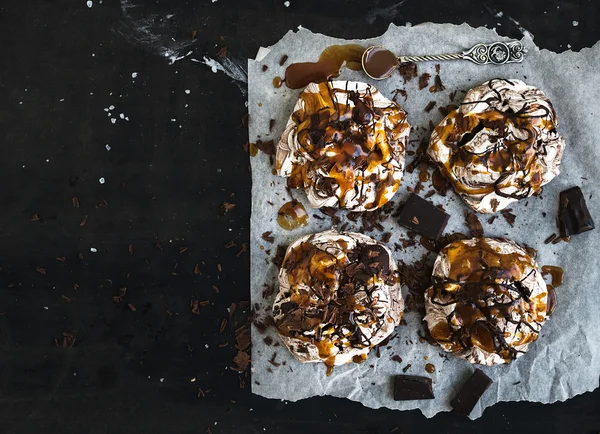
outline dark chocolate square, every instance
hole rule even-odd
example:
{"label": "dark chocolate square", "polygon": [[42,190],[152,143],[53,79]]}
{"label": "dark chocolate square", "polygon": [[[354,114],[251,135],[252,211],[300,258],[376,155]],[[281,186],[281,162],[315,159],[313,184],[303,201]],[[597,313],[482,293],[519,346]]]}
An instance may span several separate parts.
{"label": "dark chocolate square", "polygon": [[477,368],[472,375],[462,387],[451,401],[450,404],[455,412],[461,415],[468,416],[483,394],[493,382],[489,377]]}
{"label": "dark chocolate square", "polygon": [[434,395],[432,389],[432,382],[431,378],[418,376],[402,375],[396,375],[394,383],[394,400],[398,401],[411,400],[434,399]]}
{"label": "dark chocolate square", "polygon": [[595,226],[586,204],[582,191],[579,187],[573,187],[560,193],[559,204],[558,221],[561,237],[567,237],[572,235],[579,234],[594,229]]}
{"label": "dark chocolate square", "polygon": [[420,234],[436,240],[439,238],[446,226],[450,216],[442,210],[434,205],[430,202],[413,193],[411,193],[408,199],[403,206],[400,212],[399,219],[399,224]]}

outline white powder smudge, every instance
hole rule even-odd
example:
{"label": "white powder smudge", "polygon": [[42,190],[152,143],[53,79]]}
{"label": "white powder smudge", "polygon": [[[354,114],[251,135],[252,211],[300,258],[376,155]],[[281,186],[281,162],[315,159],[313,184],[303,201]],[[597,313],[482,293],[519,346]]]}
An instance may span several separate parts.
{"label": "white powder smudge", "polygon": [[89,0],[87,2],[87,6],[88,8],[92,8],[93,4],[93,2]]}
{"label": "white powder smudge", "polygon": [[194,58],[189,59],[195,62],[203,64],[211,68],[212,72],[216,73],[219,71],[223,72],[228,76],[234,80],[240,89],[243,95],[247,94],[246,84],[248,80],[247,76],[247,72],[240,62],[232,58],[227,57],[216,59],[209,58],[205,56],[202,61]]}
{"label": "white powder smudge", "polygon": [[155,13],[149,12],[149,7],[144,4],[139,0],[120,0],[122,15],[120,22],[120,26],[116,31],[125,38],[128,42],[145,47],[147,50],[167,59],[170,65],[181,59],[191,54],[191,51],[182,55],[185,49],[194,43],[192,39],[177,40],[173,37],[178,34],[179,26],[173,20],[174,14],[168,14],[164,16]]}
{"label": "white powder smudge", "polygon": [[373,24],[377,18],[382,18],[387,21],[391,21],[395,19],[399,13],[399,8],[403,5],[405,1],[404,0],[394,4],[386,7],[378,8],[373,8],[367,12],[366,16],[366,20],[369,24]]}

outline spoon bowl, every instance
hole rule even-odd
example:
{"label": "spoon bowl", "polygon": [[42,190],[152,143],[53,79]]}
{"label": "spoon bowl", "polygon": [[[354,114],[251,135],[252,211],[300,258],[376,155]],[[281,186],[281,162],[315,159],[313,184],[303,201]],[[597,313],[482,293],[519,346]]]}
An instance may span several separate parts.
{"label": "spoon bowl", "polygon": [[390,77],[400,63],[399,59],[392,51],[380,46],[371,46],[366,49],[363,54],[361,60],[362,68],[366,75],[375,80],[382,80]]}

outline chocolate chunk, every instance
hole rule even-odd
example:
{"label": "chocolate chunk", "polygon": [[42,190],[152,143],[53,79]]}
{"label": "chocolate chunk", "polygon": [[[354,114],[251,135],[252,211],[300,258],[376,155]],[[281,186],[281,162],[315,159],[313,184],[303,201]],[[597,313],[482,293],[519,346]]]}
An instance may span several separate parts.
{"label": "chocolate chunk", "polygon": [[419,88],[420,90],[423,89],[429,85],[430,74],[426,73],[423,73],[419,78]]}
{"label": "chocolate chunk", "polygon": [[559,200],[558,223],[561,237],[567,237],[572,235],[579,234],[594,229],[595,226],[586,204],[582,191],[579,187],[573,187],[560,193]]}
{"label": "chocolate chunk", "polygon": [[399,215],[399,223],[403,226],[427,237],[437,240],[445,228],[450,216],[446,213],[438,208],[428,201],[415,194],[411,194],[402,209]]}
{"label": "chocolate chunk", "polygon": [[427,105],[424,110],[425,112],[429,112],[435,107],[436,103],[436,101],[430,101]]}
{"label": "chocolate chunk", "polygon": [[483,394],[493,382],[489,377],[480,370],[476,369],[473,374],[462,387],[451,401],[450,404],[456,413],[461,415],[468,416],[471,412]]}
{"label": "chocolate chunk", "polygon": [[399,401],[411,400],[434,399],[434,395],[432,389],[432,382],[431,378],[417,376],[401,375],[396,375],[394,383],[394,400]]}
{"label": "chocolate chunk", "polygon": [[465,209],[465,220],[468,227],[473,237],[479,237],[483,236],[484,231],[482,225],[474,212],[471,212]]}

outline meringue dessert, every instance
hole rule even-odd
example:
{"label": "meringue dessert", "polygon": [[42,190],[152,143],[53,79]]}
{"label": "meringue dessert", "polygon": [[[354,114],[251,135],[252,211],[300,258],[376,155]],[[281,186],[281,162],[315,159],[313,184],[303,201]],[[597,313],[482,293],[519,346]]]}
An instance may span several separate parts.
{"label": "meringue dessert", "polygon": [[565,144],[563,137],[557,131],[557,115],[551,103],[541,90],[517,80],[494,79],[468,91],[460,107],[450,113],[433,131],[427,153],[438,166],[441,172],[451,183],[456,191],[473,210],[483,213],[492,213],[505,208],[511,203],[540,192],[542,187],[559,174],[561,160]]}
{"label": "meringue dessert", "polygon": [[526,250],[508,239],[474,238],[452,242],[442,249],[434,264],[432,284],[425,292],[426,323],[433,339],[445,350],[474,363],[488,365],[509,363],[526,352],[528,345],[537,339],[542,326],[553,309],[553,294],[549,293],[537,263]]}
{"label": "meringue dessert", "polygon": [[278,175],[288,178],[288,185],[293,188],[303,188],[313,208],[328,207],[342,208],[354,211],[368,211],[377,209],[389,201],[399,187],[405,165],[405,150],[410,129],[405,111],[398,105],[385,97],[374,87],[365,83],[345,81],[335,81],[317,84],[312,83],[301,93],[280,140],[276,152],[276,170]]}
{"label": "meringue dessert", "polygon": [[279,289],[273,305],[273,315],[277,331],[287,347],[300,362],[325,362],[329,374],[333,366],[345,364],[351,361],[362,362],[372,348],[386,339],[400,322],[404,305],[401,296],[396,264],[389,249],[382,244],[365,235],[348,232],[325,231],[299,238],[288,247],[279,274]]}

